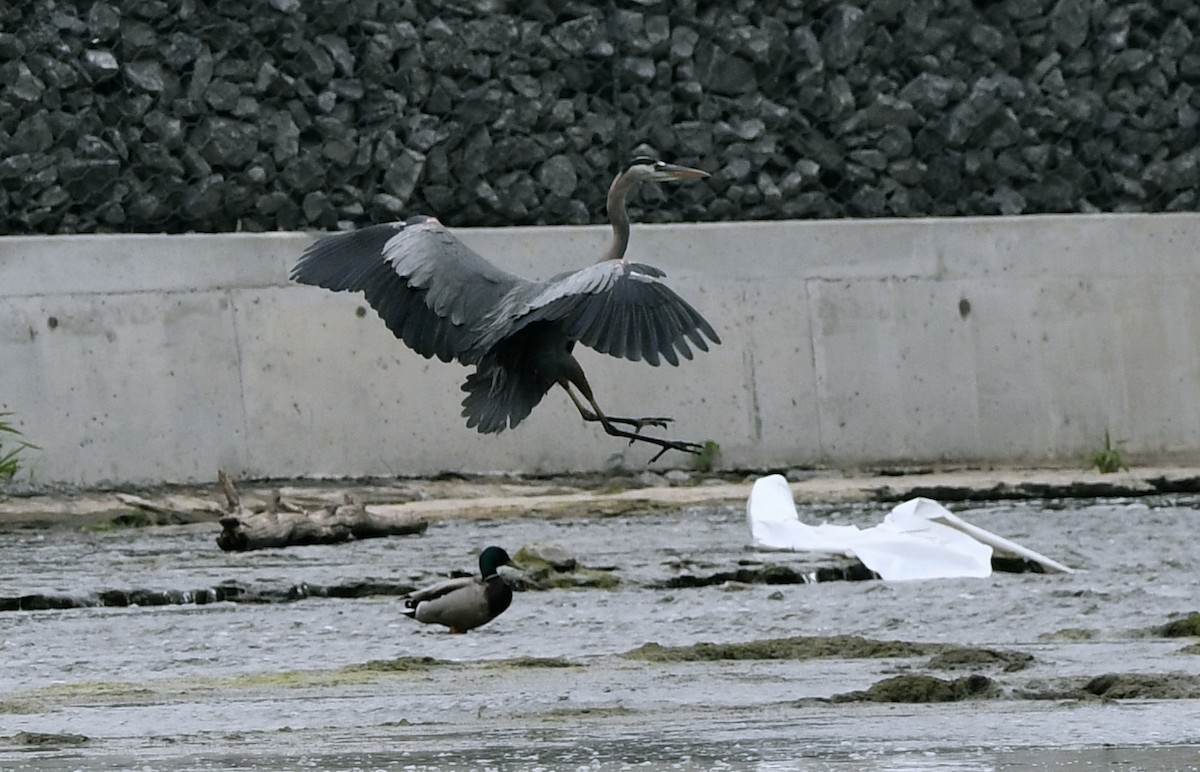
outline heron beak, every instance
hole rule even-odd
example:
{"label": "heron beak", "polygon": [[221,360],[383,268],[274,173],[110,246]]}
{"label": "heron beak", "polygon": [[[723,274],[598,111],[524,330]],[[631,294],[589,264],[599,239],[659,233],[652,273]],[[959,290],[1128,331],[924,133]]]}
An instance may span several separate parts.
{"label": "heron beak", "polygon": [[660,181],[678,181],[696,179],[702,179],[710,177],[709,172],[694,168],[671,164],[665,164],[657,169]]}

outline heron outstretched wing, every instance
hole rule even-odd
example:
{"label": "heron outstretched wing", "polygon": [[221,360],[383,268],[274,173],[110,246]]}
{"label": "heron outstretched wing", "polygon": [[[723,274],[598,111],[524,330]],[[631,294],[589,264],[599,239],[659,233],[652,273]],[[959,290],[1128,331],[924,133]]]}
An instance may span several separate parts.
{"label": "heron outstretched wing", "polygon": [[686,301],[662,282],[664,272],[651,266],[608,259],[574,272],[562,274],[546,282],[533,284],[522,292],[522,302],[511,308],[511,324],[506,332],[509,336],[537,321],[554,321],[560,324],[566,337],[603,353],[657,366],[661,359],[678,366],[680,354],[686,359],[692,359],[690,344],[704,351],[708,350],[707,342],[720,343],[719,338],[709,323]]}
{"label": "heron outstretched wing", "polygon": [[383,224],[323,237],[308,248],[290,273],[293,280],[333,290],[360,291],[393,333],[421,355],[470,364],[476,361],[480,352],[471,348],[473,329],[510,289],[526,281],[498,268],[461,242],[433,217],[417,216],[404,221]]}

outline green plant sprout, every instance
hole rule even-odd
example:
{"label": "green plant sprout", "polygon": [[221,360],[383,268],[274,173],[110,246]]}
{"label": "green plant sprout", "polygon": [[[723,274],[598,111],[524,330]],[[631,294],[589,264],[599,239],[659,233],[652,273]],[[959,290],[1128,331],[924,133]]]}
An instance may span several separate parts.
{"label": "green plant sprout", "polygon": [[1114,473],[1122,469],[1129,472],[1129,468],[1124,460],[1119,446],[1125,441],[1119,441],[1114,444],[1111,440],[1109,433],[1106,429],[1103,448],[1094,452],[1091,457],[1092,464],[1103,474]]}
{"label": "green plant sprout", "polygon": [[720,447],[718,443],[710,439],[704,441],[703,446],[699,454],[698,453],[693,462],[693,466],[696,471],[703,473],[711,472],[719,458],[720,454]]}
{"label": "green plant sprout", "polygon": [[9,480],[22,468],[19,457],[22,452],[30,449],[37,450],[38,447],[21,439],[22,433],[8,420],[13,414],[9,412],[0,412],[0,434],[10,434],[16,438],[16,445],[7,451],[2,443],[0,443],[0,480]]}

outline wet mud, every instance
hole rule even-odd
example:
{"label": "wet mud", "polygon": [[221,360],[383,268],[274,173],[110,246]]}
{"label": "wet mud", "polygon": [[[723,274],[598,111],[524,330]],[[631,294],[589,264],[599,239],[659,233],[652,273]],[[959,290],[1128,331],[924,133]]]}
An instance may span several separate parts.
{"label": "wet mud", "polygon": [[[271,603],[238,599],[6,611],[0,621],[0,768],[41,772],[80,769],[222,770],[343,769],[713,769],[922,769],[1173,768],[1200,755],[1200,657],[1195,652],[1200,570],[1190,539],[1200,521],[1200,501],[1183,496],[1096,501],[1004,502],[956,506],[957,515],[1082,569],[1071,575],[996,574],[986,579],[896,583],[875,580],[792,583],[743,582],[736,572],[779,566],[797,574],[848,565],[750,549],[741,506],[695,506],[633,516],[527,517],[434,520],[424,535],[239,554],[220,552],[212,542],[213,522],[100,531],[67,528],[0,531],[0,598],[85,596],[110,588],[243,587],[246,595],[272,588]],[[613,577],[606,587],[578,583],[518,593],[510,610],[468,635],[450,635],[403,619],[395,592],[473,568],[479,548],[540,545],[526,570],[569,575],[584,569]],[[876,524],[888,508],[860,502],[813,505],[802,514],[809,522]],[[719,582],[669,585],[673,577],[725,575]]]}
{"label": "wet mud", "polygon": [[991,678],[977,674],[949,680],[925,674],[905,674],[878,681],[867,689],[833,696],[829,701],[834,703],[855,702],[904,703],[942,703],[999,696],[1000,688]]}
{"label": "wet mud", "polygon": [[653,642],[645,644],[624,654],[629,659],[654,662],[699,662],[723,660],[800,660],[836,658],[843,659],[914,657],[942,650],[940,644],[922,644],[899,641],[876,641],[857,636],[802,636],[791,638],[756,640],[725,644],[702,642],[686,646],[665,647]]}

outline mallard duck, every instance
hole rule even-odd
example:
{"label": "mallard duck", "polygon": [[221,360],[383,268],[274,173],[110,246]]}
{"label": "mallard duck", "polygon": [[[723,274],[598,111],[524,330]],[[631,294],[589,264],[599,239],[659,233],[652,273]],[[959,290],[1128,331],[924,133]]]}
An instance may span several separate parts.
{"label": "mallard duck", "polygon": [[512,590],[499,575],[498,570],[501,566],[513,564],[505,549],[489,545],[479,556],[480,577],[462,577],[447,580],[417,591],[406,597],[404,615],[423,623],[445,625],[454,633],[464,633],[485,624],[503,613],[511,604]]}

